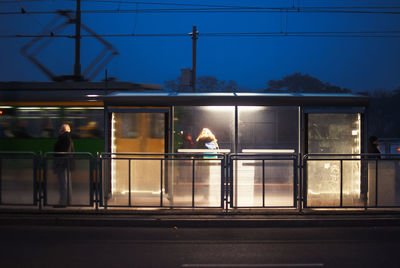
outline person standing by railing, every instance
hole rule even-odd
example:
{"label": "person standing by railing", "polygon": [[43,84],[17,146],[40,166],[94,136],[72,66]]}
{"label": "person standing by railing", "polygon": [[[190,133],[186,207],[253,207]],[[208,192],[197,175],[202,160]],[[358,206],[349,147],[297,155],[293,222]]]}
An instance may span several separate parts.
{"label": "person standing by railing", "polygon": [[381,152],[378,143],[378,138],[375,136],[370,136],[368,140],[368,147],[367,156],[364,158],[367,160],[362,161],[362,167],[361,165],[362,170],[361,189],[361,198],[363,201],[365,207],[372,203],[374,199],[372,199],[375,195],[376,188],[377,178],[376,179],[377,160],[381,158]]}
{"label": "person standing by railing", "polygon": [[[378,142],[378,138],[376,136],[372,136],[369,138],[368,149],[368,153],[375,154],[377,154],[376,158],[381,158],[380,153],[381,155],[381,153]],[[373,158],[375,158],[375,156],[370,157]]]}
{"label": "person standing by railing", "polygon": [[[64,155],[56,154],[53,163],[53,170],[57,175],[59,186],[59,202],[58,207],[64,207],[72,202],[71,201],[72,188],[71,179],[71,171],[73,163],[69,158],[73,155]],[[57,141],[54,146],[54,152],[61,152],[74,153],[74,145],[71,136],[71,129],[69,124],[63,124],[59,130],[60,135]]]}

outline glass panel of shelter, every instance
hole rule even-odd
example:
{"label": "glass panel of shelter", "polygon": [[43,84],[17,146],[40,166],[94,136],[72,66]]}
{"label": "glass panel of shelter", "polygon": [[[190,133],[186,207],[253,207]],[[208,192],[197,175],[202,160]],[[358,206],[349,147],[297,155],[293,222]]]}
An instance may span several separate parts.
{"label": "glass panel of shelter", "polygon": [[184,159],[174,162],[173,170],[175,171],[171,185],[174,205],[179,206],[212,207],[221,207],[221,189],[222,185],[221,164],[221,160],[217,160],[213,154],[224,153],[229,153],[234,151],[235,138],[235,107],[231,106],[178,106],[174,108],[174,153],[197,154],[190,161],[186,156]]}
{"label": "glass panel of shelter", "polygon": [[[311,156],[307,162],[307,206],[312,207],[346,207],[363,206],[363,202],[361,197],[362,183],[361,169],[362,164],[360,159],[357,155],[361,153],[361,114],[357,113],[344,113],[340,114],[318,113],[308,114],[307,133],[307,153],[312,154],[320,154]],[[341,154],[342,156],[337,155],[329,156],[329,154]],[[352,155],[354,156],[343,156],[344,154]]]}
{"label": "glass panel of shelter", "polygon": [[[191,207],[218,207],[221,203],[221,161],[209,156],[210,152],[217,153],[234,153],[295,154],[299,152],[299,107],[191,106],[175,106],[173,116],[173,139],[170,150],[175,153],[207,153],[206,155],[189,158],[185,157],[172,159],[161,157],[164,161],[155,161],[154,157],[146,156],[130,160],[119,157],[112,161],[112,197],[109,201],[110,205],[162,206]],[[247,159],[235,161],[233,179],[233,207],[293,207],[295,176],[293,166],[295,162],[288,160],[274,160]],[[165,153],[169,138],[166,126],[172,123],[167,120],[168,114],[151,112],[121,113],[113,112],[111,123],[112,153]],[[359,154],[361,133],[360,114],[308,114],[307,153],[336,153]],[[326,205],[338,205],[340,187],[337,182],[340,161],[308,162],[308,206]],[[343,170],[342,199],[343,204],[354,205],[360,202],[360,182],[361,172],[360,161],[350,160],[341,166]],[[204,135],[204,128],[208,129]]]}
{"label": "glass panel of shelter", "polygon": [[[292,154],[298,152],[298,107],[253,107],[240,106],[236,107],[230,106],[189,106],[185,107],[175,107],[174,122],[174,152],[206,153],[213,148],[215,152],[228,153]],[[233,207],[266,207],[271,206],[294,207],[294,162],[290,160],[261,160],[247,159],[234,161],[233,184]],[[221,183],[221,167],[217,161],[207,159],[202,161],[196,161],[194,182],[190,166],[190,161],[177,161],[174,188],[175,200],[181,200],[180,204],[184,205],[190,202],[190,189],[195,183],[195,204],[210,206],[216,205],[220,202],[219,198]],[[207,147],[204,141],[216,141],[217,148]],[[204,138],[204,128],[210,131]]]}
{"label": "glass panel of shelter", "polygon": [[165,191],[166,182],[161,174],[165,171],[165,164],[162,160],[164,156],[158,154],[164,154],[166,151],[166,120],[168,113],[149,110],[141,110],[116,111],[111,113],[111,152],[114,154],[111,161],[111,194],[109,200],[107,201],[109,206],[160,206],[160,201],[161,191]]}
{"label": "glass panel of shelter", "polygon": [[268,160],[263,157],[257,157],[253,159],[239,160],[235,161],[234,166],[234,187],[233,191],[234,195],[234,207],[294,207],[294,185],[295,181],[294,166],[294,161],[282,159],[282,155],[294,154],[298,152],[298,107],[276,107],[238,106],[238,153],[248,153],[265,154]]}

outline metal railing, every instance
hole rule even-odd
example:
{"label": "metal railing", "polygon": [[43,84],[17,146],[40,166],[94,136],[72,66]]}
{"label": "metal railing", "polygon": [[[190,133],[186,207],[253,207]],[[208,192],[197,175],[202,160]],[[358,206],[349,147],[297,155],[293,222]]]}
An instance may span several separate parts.
{"label": "metal railing", "polygon": [[40,156],[32,152],[0,152],[0,205],[25,206],[37,206],[39,199],[38,194],[41,190],[38,180],[40,173],[39,167],[40,163]]}
{"label": "metal railing", "polygon": [[43,186],[42,197],[44,206],[92,207],[95,203],[96,173],[96,159],[91,153],[85,152],[64,153],[56,152],[49,152],[44,154],[42,161],[43,175]]}
{"label": "metal railing", "polygon": [[87,207],[97,210],[112,207],[147,208],[215,208],[227,211],[231,209],[267,209],[290,208],[300,211],[304,209],[366,209],[375,208],[396,209],[400,208],[400,155],[342,154],[310,154],[300,158],[295,154],[261,154],[253,153],[231,154],[178,153],[174,154],[127,154],[99,153],[95,156],[89,153],[47,153],[43,155],[30,152],[0,152],[0,206],[27,206],[40,209],[44,207],[57,206],[60,200],[59,175],[56,168],[56,161],[69,164],[64,170],[66,199],[65,206],[72,207]]}
{"label": "metal railing", "polygon": [[304,156],[303,161],[304,191],[304,208],[400,208],[400,155],[390,154],[381,155],[371,154],[310,154]]}
{"label": "metal railing", "polygon": [[230,207],[235,208],[298,208],[298,158],[296,154],[261,154],[239,153],[239,154],[229,154],[230,180]]}
{"label": "metal railing", "polygon": [[[101,191],[100,206],[109,207],[137,207],[182,208],[224,208],[224,203],[223,197],[225,181],[225,154],[193,154],[177,153],[157,154],[103,153],[99,157]],[[111,176],[119,177],[118,181],[109,177]],[[115,185],[109,185],[112,181]],[[212,197],[217,195],[217,199]]]}

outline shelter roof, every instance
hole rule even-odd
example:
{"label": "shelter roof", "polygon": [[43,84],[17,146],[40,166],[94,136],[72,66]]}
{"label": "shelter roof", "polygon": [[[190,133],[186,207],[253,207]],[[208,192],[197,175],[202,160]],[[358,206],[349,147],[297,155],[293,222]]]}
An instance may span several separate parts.
{"label": "shelter roof", "polygon": [[229,106],[233,105],[266,106],[295,106],[299,105],[316,106],[323,106],[327,105],[334,106],[367,106],[369,97],[355,94],[309,93],[186,93],[164,92],[115,92],[101,97],[107,105],[136,105],[140,106],[155,105],[212,105]]}

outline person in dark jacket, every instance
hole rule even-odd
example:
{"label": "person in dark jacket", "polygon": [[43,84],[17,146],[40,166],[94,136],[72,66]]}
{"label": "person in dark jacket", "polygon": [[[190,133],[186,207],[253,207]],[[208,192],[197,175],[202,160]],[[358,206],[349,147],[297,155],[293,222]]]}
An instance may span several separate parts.
{"label": "person in dark jacket", "polygon": [[[53,170],[57,175],[59,186],[59,206],[63,207],[70,204],[71,200],[72,187],[71,182],[71,171],[73,163],[71,159],[72,155],[56,154],[53,163]],[[74,145],[71,136],[71,129],[69,124],[63,124],[60,128],[59,132],[60,134],[57,141],[54,146],[54,152],[61,153],[70,153],[74,152]]]}
{"label": "person in dark jacket", "polygon": [[364,203],[364,206],[367,206],[371,200],[371,196],[374,196],[375,192],[374,185],[371,189],[371,184],[376,183],[376,171],[377,165],[374,160],[381,158],[381,152],[378,143],[378,138],[375,136],[370,136],[368,140],[368,148],[367,153],[369,154],[365,157],[366,161],[361,161],[361,181],[360,185],[361,191],[361,199]]}
{"label": "person in dark jacket", "polygon": [[378,158],[380,158],[381,151],[380,150],[378,143],[378,138],[376,136],[372,136],[369,138],[368,149],[368,153],[374,154],[378,154]]}

